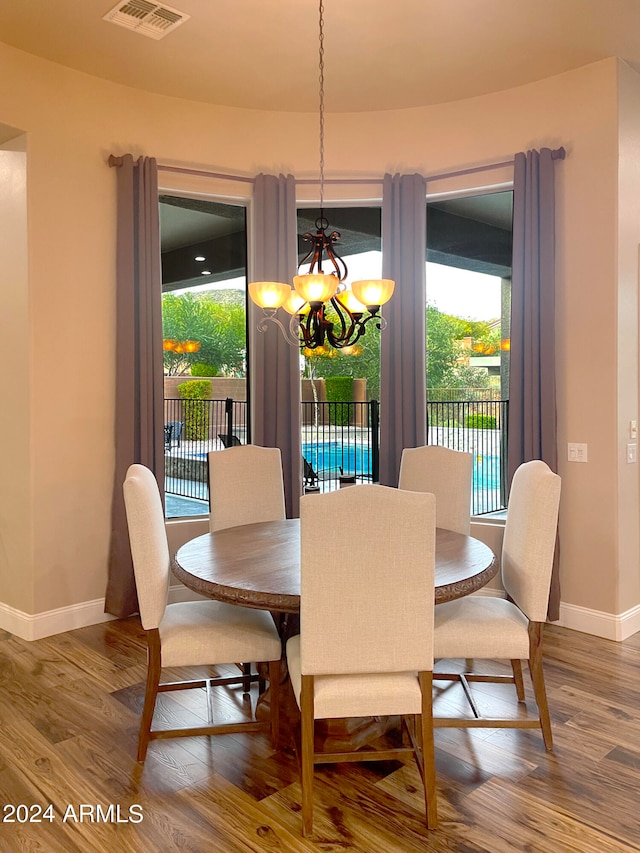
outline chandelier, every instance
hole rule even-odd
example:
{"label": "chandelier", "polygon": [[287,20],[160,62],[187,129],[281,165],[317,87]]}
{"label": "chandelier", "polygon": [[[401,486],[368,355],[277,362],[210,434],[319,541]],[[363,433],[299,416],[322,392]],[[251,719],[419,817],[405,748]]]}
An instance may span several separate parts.
{"label": "chandelier", "polygon": [[[346,283],[348,272],[346,265],[335,249],[341,233],[334,231],[327,233],[329,223],[324,214],[324,7],[322,0],[319,3],[319,155],[320,214],[315,223],[316,233],[306,232],[302,238],[311,248],[299,263],[298,274],[293,279],[293,286],[279,282],[253,282],[249,284],[249,294],[253,302],[263,309],[264,315],[258,324],[260,330],[265,331],[270,321],[278,325],[287,340],[303,349],[314,350],[328,345],[336,349],[351,347],[365,334],[367,324],[373,321],[378,329],[384,328],[384,320],[379,312],[381,308],[392,296],[395,282],[388,279],[354,281],[349,289]],[[291,315],[290,328],[285,328],[276,315],[281,306]]]}

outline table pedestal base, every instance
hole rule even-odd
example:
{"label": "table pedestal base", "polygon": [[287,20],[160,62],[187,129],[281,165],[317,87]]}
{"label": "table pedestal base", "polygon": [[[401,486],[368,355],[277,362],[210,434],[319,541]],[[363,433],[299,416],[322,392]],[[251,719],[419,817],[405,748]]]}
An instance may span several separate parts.
{"label": "table pedestal base", "polygon": [[[354,750],[374,741],[386,733],[393,724],[391,717],[367,717],[363,718],[347,718],[325,719],[316,721],[315,730],[316,751],[334,752]],[[294,749],[294,734],[300,726],[300,712],[291,685],[285,659],[281,662],[280,699],[280,748],[287,749]],[[270,715],[270,699],[271,689],[269,686],[257,701],[255,714],[257,720],[268,720]]]}
{"label": "table pedestal base", "polygon": [[330,719],[317,721],[315,725],[315,748],[317,752],[332,752],[351,751],[371,743],[386,733],[393,724],[392,717],[372,717],[366,718]]}

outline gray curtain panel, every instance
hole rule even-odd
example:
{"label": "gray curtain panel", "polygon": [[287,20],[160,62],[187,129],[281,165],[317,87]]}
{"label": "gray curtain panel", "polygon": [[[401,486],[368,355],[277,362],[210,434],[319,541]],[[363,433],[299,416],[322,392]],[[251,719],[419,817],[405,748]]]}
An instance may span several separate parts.
{"label": "gray curtain panel", "polygon": [[[300,350],[286,341],[277,325],[269,323],[266,332],[261,332],[256,327],[263,310],[250,302],[249,313],[252,442],[258,445],[281,448],[287,517],[299,516],[299,501],[302,489],[300,413],[301,407],[300,372]],[[251,281],[277,281],[291,283],[297,267],[297,237],[295,181],[292,175],[276,176],[261,174],[255,178],[253,210],[253,263],[251,273]],[[277,316],[286,328],[291,316],[280,308]]]}
{"label": "gray curtain panel", "polygon": [[382,310],[388,325],[381,338],[380,468],[380,482],[385,485],[397,487],[402,449],[426,444],[426,346],[425,323],[426,306],[425,285],[426,233],[426,179],[420,175],[388,175],[384,176],[382,219],[383,276],[396,281],[394,296]]}
{"label": "gray curtain panel", "polygon": [[[557,470],[555,351],[555,249],[554,160],[560,153],[545,148],[516,154],[514,170],[513,256],[511,307],[511,327],[508,456],[508,483],[519,465],[533,459],[544,460],[553,471]],[[556,560],[552,577],[548,617],[553,620],[559,617],[560,590],[556,550]]]}
{"label": "gray curtain panel", "polygon": [[130,155],[110,159],[110,165],[116,166],[117,181],[116,356],[115,445],[116,458],[113,490],[109,572],[104,611],[122,618],[138,611],[138,607],[122,489],[127,469],[133,463],[142,463],[154,472],[160,484],[164,481],[162,322],[161,309],[161,273],[157,167],[155,159],[142,157],[135,162]]}

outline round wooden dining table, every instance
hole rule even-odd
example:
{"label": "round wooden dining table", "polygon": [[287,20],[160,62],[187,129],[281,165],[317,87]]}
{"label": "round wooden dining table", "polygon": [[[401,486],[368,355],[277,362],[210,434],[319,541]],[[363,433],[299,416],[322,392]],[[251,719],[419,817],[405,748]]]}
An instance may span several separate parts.
{"label": "round wooden dining table", "polygon": [[[172,562],[173,574],[188,587],[206,597],[246,607],[287,614],[298,614],[300,609],[300,519],[288,519],[240,526],[202,535],[189,541],[179,548]],[[438,528],[436,532],[435,577],[435,604],[466,596],[484,586],[497,574],[498,563],[493,551],[486,545],[473,537]]]}
{"label": "round wooden dining table", "polygon": [[[288,638],[299,632],[300,590],[300,519],[291,519],[238,526],[196,537],[179,548],[172,561],[173,574],[188,588],[209,598],[244,607],[271,610],[285,647]],[[482,588],[498,571],[496,556],[488,546],[473,537],[437,528],[435,562],[435,604],[462,597]],[[391,724],[388,718],[361,718],[344,721],[336,719],[318,721],[316,728],[317,748],[329,751],[358,748],[383,734]],[[299,713],[289,682],[285,657],[283,653],[281,686],[281,735],[291,734]],[[270,696],[269,689],[257,699],[256,718],[268,720]]]}

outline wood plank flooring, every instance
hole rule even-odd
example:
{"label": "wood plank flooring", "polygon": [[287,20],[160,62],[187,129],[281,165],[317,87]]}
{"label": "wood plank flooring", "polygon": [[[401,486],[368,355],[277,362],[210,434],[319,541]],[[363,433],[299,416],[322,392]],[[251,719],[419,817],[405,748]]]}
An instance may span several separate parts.
{"label": "wood plank flooring", "polygon": [[[439,829],[426,831],[421,783],[413,762],[373,762],[360,765],[329,765],[316,769],[314,832],[310,839],[300,838],[300,789],[296,762],[291,750],[271,751],[266,735],[232,735],[151,742],[145,767],[136,764],[135,753],[146,661],[144,637],[137,617],[87,628],[30,643],[0,631],[0,853],[102,853],[110,850],[119,853],[240,853],[245,851],[395,853],[434,851],[469,853],[609,853],[640,850],[640,634],[618,644],[552,626],[545,633],[545,669],[553,726],[554,754],[546,754],[539,730],[436,729],[436,746]],[[202,690],[162,695],[155,725],[187,725],[207,718]],[[519,714],[512,686],[476,684],[472,690],[484,712]],[[436,688],[436,713],[469,713],[459,687],[440,682]],[[239,689],[217,690],[216,713],[229,719],[249,711]],[[452,661],[439,666],[451,672]],[[532,695],[526,674],[528,703]]]}

